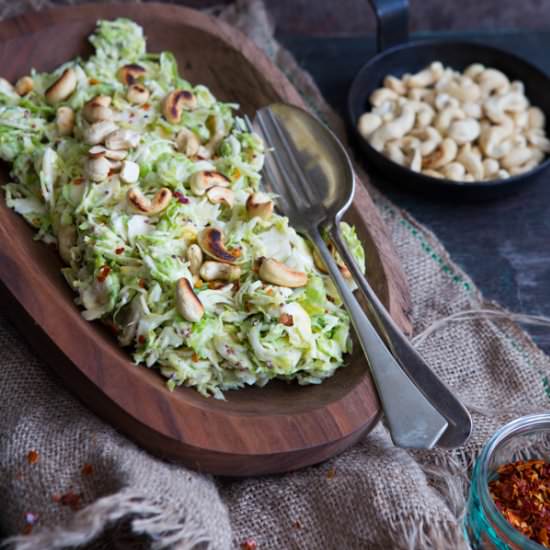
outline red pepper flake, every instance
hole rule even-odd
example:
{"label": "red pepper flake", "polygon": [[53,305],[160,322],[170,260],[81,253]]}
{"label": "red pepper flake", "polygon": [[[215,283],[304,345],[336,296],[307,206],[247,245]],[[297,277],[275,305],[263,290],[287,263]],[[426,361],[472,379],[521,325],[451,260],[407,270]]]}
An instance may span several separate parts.
{"label": "red pepper flake", "polygon": [[80,185],[84,182],[84,178],[82,177],[79,177],[75,178],[70,182],[74,185]]}
{"label": "red pepper flake", "polygon": [[207,285],[209,289],[213,290],[217,290],[225,286],[225,283],[222,281],[209,281]]}
{"label": "red pepper flake", "polygon": [[52,501],[55,503],[59,503],[61,500],[61,495],[55,494],[53,495],[52,496]]}
{"label": "red pepper flake", "polygon": [[148,111],[151,107],[152,106],[148,103],[146,103],[142,105],[142,109],[146,111]]}
{"label": "red pepper flake", "polygon": [[537,542],[546,548],[550,548],[550,463],[543,460],[532,460],[528,461],[519,461],[500,466],[497,470],[498,477],[489,482],[489,490],[497,508],[508,522],[516,529],[528,538]]}
{"label": "red pepper flake", "polygon": [[255,550],[257,549],[257,545],[256,541],[252,538],[248,538],[243,541],[240,546],[241,550]]}
{"label": "red pepper flake", "polygon": [[279,322],[284,325],[290,327],[294,325],[293,316],[291,315],[286,313],[282,313],[279,317]]}
{"label": "red pepper flake", "polygon": [[111,271],[111,268],[107,265],[105,265],[100,268],[96,277],[97,281],[101,283],[105,281]]}
{"label": "red pepper flake", "polygon": [[124,247],[118,247],[120,248],[116,248],[115,251],[116,254],[119,255],[123,253],[125,249]]}
{"label": "red pepper flake", "polygon": [[334,478],[336,474],[336,469],[335,467],[331,467],[327,472],[326,474],[326,478],[330,480]]}
{"label": "red pepper flake", "polygon": [[242,255],[242,251],[240,247],[234,247],[230,249],[229,250],[230,254],[238,258]]}
{"label": "red pepper flake", "polygon": [[71,489],[66,493],[59,497],[58,503],[63,506],[68,506],[74,511],[79,510],[81,506],[81,495],[76,493]]}
{"label": "red pepper flake", "polygon": [[82,475],[87,476],[89,476],[93,474],[93,467],[91,464],[87,463],[85,464],[84,464],[81,471]]}
{"label": "red pepper flake", "polygon": [[138,284],[140,287],[141,288],[145,288],[146,286],[146,281],[142,278],[140,278],[138,282]]}
{"label": "red pepper flake", "polygon": [[182,204],[187,204],[190,202],[188,198],[181,192],[179,191],[175,191],[174,193],[174,197]]}
{"label": "red pepper flake", "polygon": [[138,338],[138,343],[141,344],[145,344],[146,340],[145,336],[144,335],[140,335]]}
{"label": "red pepper flake", "polygon": [[200,359],[199,355],[195,352],[194,352],[191,358],[192,362],[198,362]]}
{"label": "red pepper flake", "polygon": [[89,84],[92,85],[96,85],[100,83],[100,81],[94,78],[90,78],[89,80]]}
{"label": "red pepper flake", "polygon": [[40,456],[38,452],[36,450],[32,450],[28,452],[27,457],[27,462],[32,465],[32,464],[36,464],[39,460]]}

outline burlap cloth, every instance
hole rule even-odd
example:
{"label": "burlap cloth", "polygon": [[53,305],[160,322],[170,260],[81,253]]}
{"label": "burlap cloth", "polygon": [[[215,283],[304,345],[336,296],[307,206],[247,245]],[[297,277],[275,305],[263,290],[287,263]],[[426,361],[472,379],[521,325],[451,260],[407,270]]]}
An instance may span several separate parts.
{"label": "burlap cloth", "polygon": [[[254,539],[259,549],[408,548],[463,548],[460,522],[470,466],[484,440],[510,418],[549,407],[547,388],[550,362],[525,333],[510,321],[472,320],[446,324],[422,343],[420,350],[438,375],[465,401],[474,416],[475,428],[467,447],[455,451],[411,452],[394,448],[382,424],[348,452],[321,465],[290,474],[237,481],[218,480],[151,457],[94,416],[67,391],[34,354],[30,353],[22,338],[0,316],[0,531],[11,536],[22,532],[34,522],[31,534],[13,540],[18,549],[48,549],[85,545],[91,548],[236,548],[247,539]],[[452,262],[436,237],[375,190],[371,189],[406,272],[412,293],[414,330],[417,334],[438,319],[463,310],[497,306],[485,302],[471,280]],[[299,68],[290,55],[276,44],[262,3],[250,0],[224,10],[221,16],[245,30],[289,76],[310,104],[339,131],[342,123],[331,114],[310,77]],[[44,1],[16,2],[0,0],[0,16],[5,17],[30,6],[42,8],[50,4]],[[53,495],[80,495],[81,511],[55,501]],[[27,453],[36,449],[39,461],[29,465]]]}

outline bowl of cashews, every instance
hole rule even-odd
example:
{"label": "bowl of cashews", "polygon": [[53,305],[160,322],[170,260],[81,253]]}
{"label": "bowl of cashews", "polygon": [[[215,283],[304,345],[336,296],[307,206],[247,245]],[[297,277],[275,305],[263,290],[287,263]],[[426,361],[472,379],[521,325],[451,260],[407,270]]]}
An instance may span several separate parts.
{"label": "bowl of cashews", "polygon": [[439,40],[399,44],[383,51],[370,60],[357,75],[350,91],[348,108],[350,119],[363,152],[366,166],[379,184],[387,182],[420,191],[457,194],[470,198],[488,198],[517,189],[537,180],[550,164],[550,140],[547,134],[546,121],[550,113],[550,79],[546,74],[525,60],[505,51],[472,42],[450,42]]}

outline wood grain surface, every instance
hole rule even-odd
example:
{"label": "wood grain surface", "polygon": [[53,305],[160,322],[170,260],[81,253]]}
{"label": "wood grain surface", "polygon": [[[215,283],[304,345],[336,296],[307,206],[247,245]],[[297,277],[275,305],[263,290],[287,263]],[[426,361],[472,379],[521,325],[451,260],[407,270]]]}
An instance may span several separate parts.
{"label": "wood grain surface", "polygon": [[[33,231],[22,219],[6,207],[3,196],[0,200],[0,278],[3,282],[2,307],[43,359],[53,367],[73,392],[93,410],[151,452],[174,459],[199,470],[233,476],[280,472],[316,463],[343,450],[371,428],[379,418],[379,406],[365,361],[358,352],[349,358],[349,364],[318,387],[274,382],[264,387],[227,392],[225,401],[206,399],[192,389],[180,388],[173,392],[166,390],[163,378],[153,370],[135,366],[109,333],[98,324],[86,322],[73,302],[74,296],[60,274],[61,263],[55,250],[33,240]],[[176,54],[182,74],[193,83],[205,83],[219,99],[238,101],[244,113],[252,114],[257,108],[278,100],[304,106],[290,83],[250,41],[227,25],[192,10],[162,4],[116,5],[88,5],[22,16],[0,24],[0,65],[3,76],[13,81],[33,67],[48,71],[70,58],[91,52],[87,40],[98,18],[130,17],[144,27],[151,51],[170,50]],[[397,322],[408,329],[407,309],[410,301],[403,273],[382,222],[367,192],[360,186],[350,214],[366,247],[370,282]],[[8,167],[3,165],[0,180],[7,180]]]}

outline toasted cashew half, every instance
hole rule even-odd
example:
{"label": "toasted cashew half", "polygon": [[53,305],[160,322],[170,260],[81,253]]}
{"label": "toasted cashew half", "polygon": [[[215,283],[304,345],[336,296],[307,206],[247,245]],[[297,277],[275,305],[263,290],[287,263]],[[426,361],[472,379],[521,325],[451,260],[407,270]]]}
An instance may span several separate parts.
{"label": "toasted cashew half", "polygon": [[127,129],[117,129],[106,136],[105,143],[106,147],[112,150],[126,150],[137,147],[140,141],[140,134],[134,131]]}
{"label": "toasted cashew half", "polygon": [[34,86],[33,79],[29,76],[23,76],[16,82],[15,87],[16,92],[21,96],[25,96],[33,90]]}
{"label": "toasted cashew half", "polygon": [[235,281],[239,279],[241,274],[241,270],[239,266],[232,265],[215,261],[205,261],[200,268],[200,277],[206,281],[213,281],[217,280],[224,281]]}
{"label": "toasted cashew half", "polygon": [[249,195],[249,196],[246,202],[246,209],[250,217],[252,218],[257,216],[263,219],[267,219],[272,215],[274,207],[273,201],[266,195],[263,193],[257,192]]}
{"label": "toasted cashew half", "polygon": [[260,264],[258,273],[261,280],[268,283],[290,288],[297,288],[305,286],[308,281],[308,277],[306,273],[297,271],[292,269],[285,264],[272,258],[262,258]]}
{"label": "toasted cashew half", "polygon": [[72,134],[74,128],[75,120],[75,116],[74,112],[70,107],[66,106],[62,106],[57,109],[56,114],[56,125],[58,132],[61,136],[67,136]]}
{"label": "toasted cashew half", "polygon": [[218,186],[213,186],[206,191],[206,195],[209,201],[214,204],[224,204],[230,207],[233,207],[235,199],[234,192],[230,189],[226,187]]}
{"label": "toasted cashew half", "polygon": [[220,262],[225,263],[232,264],[236,263],[240,255],[228,250],[225,246],[223,232],[219,229],[211,227],[207,227],[200,232],[198,236],[198,244],[206,255]]}
{"label": "toasted cashew half", "polygon": [[200,142],[198,138],[193,131],[186,128],[182,128],[179,132],[176,138],[176,144],[178,151],[184,154],[188,157],[193,157],[198,153],[200,146]]}
{"label": "toasted cashew half", "polygon": [[83,138],[86,143],[92,145],[96,145],[102,143],[106,137],[116,131],[118,127],[114,122],[110,121],[101,121],[93,124],[87,128],[84,132]]}
{"label": "toasted cashew half", "polygon": [[77,82],[76,72],[71,68],[67,68],[62,74],[45,92],[46,101],[50,104],[57,103],[66,99],[73,93],[76,88]]}
{"label": "toasted cashew half", "polygon": [[190,322],[198,322],[204,314],[204,308],[200,300],[194,292],[189,282],[186,278],[182,277],[176,282],[176,295],[175,302],[177,312],[186,320]]}
{"label": "toasted cashew half", "polygon": [[138,105],[143,105],[148,101],[150,94],[149,90],[141,84],[135,84],[129,85],[127,92],[126,97],[129,102]]}
{"label": "toasted cashew half", "polygon": [[165,97],[162,104],[162,113],[168,122],[176,124],[180,122],[184,110],[188,110],[188,111],[196,109],[197,105],[197,100],[195,95],[191,92],[187,90],[174,90]]}
{"label": "toasted cashew half", "polygon": [[86,174],[91,180],[95,182],[99,182],[104,181],[108,177],[112,167],[111,162],[102,155],[96,156],[98,157],[88,159],[85,170]]}
{"label": "toasted cashew half", "polygon": [[201,266],[203,262],[203,254],[202,250],[198,244],[192,243],[188,248],[186,253],[187,259],[189,263],[189,270],[192,275],[198,275]]}
{"label": "toasted cashew half", "polygon": [[131,85],[141,78],[145,76],[146,72],[145,68],[137,64],[128,64],[121,67],[118,71],[117,75],[120,81],[127,85]]}
{"label": "toasted cashew half", "polygon": [[148,199],[140,190],[136,188],[128,189],[127,198],[130,205],[140,212],[146,215],[154,215],[163,211],[168,205],[172,197],[172,193],[170,189],[166,188],[161,188],[155,195],[152,200]]}
{"label": "toasted cashew half", "polygon": [[199,171],[192,174],[189,180],[190,188],[193,193],[200,196],[205,194],[208,189],[215,186],[226,187],[230,187],[230,180],[224,175],[219,172],[213,171]]}
{"label": "toasted cashew half", "polygon": [[137,182],[139,178],[140,170],[139,165],[132,161],[126,160],[122,162],[122,163],[119,175],[120,179],[125,183],[129,184],[133,184]]}
{"label": "toasted cashew half", "polygon": [[112,100],[111,96],[97,96],[85,104],[82,110],[82,114],[87,121],[91,123],[106,120],[112,120],[114,115],[113,111],[110,107]]}
{"label": "toasted cashew half", "polygon": [[[347,279],[351,279],[352,277],[351,273],[348,268],[339,255],[333,242],[331,240],[327,245],[327,246],[332,256],[335,260],[338,267],[343,276]],[[314,248],[313,252],[313,256],[314,262],[317,268],[323,273],[328,273],[328,270],[324,261],[316,248]]]}

